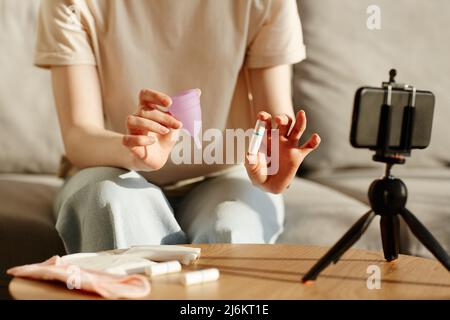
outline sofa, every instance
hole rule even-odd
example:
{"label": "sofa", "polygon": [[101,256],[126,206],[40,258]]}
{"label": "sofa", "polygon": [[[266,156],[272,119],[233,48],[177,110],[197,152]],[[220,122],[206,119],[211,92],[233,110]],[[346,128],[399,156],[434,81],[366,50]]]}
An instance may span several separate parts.
{"label": "sofa", "polygon": [[[323,245],[331,245],[368,209],[367,190],[371,181],[383,174],[383,164],[371,161],[371,151],[352,148],[349,143],[349,134],[354,92],[362,85],[378,86],[387,79],[389,69],[394,67],[399,71],[398,80],[414,84],[419,88],[432,91],[437,95],[431,146],[427,149],[413,152],[406,165],[394,167],[394,173],[405,180],[409,188],[408,206],[444,246],[446,250],[450,249],[450,127],[447,123],[450,118],[450,45],[446,36],[450,23],[448,17],[450,2],[446,0],[425,1],[421,0],[378,1],[356,0],[299,0],[298,4],[307,52],[307,59],[294,67],[293,86],[293,97],[295,104],[307,112],[310,130],[320,132],[323,142],[319,150],[309,157],[299,172],[299,176],[285,193],[286,213],[285,229],[277,242]],[[54,227],[55,221],[52,211],[52,201],[63,182],[56,174],[63,149],[53,102],[49,72],[35,68],[32,64],[36,15],[39,2],[34,0],[0,0],[0,286],[5,290],[9,280],[5,273],[6,269],[12,266],[44,260],[52,255],[65,253],[64,247]],[[402,224],[401,253],[432,257]],[[372,250],[381,250],[380,230],[376,220],[355,246]],[[366,9],[375,3],[380,10],[380,29],[369,29],[366,22],[372,13]]]}

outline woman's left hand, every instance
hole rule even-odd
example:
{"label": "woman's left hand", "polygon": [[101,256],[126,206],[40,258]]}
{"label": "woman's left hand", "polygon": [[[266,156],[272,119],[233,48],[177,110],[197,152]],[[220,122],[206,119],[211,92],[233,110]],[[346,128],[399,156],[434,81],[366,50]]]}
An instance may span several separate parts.
{"label": "woman's left hand", "polygon": [[[260,112],[258,115],[258,120],[266,121],[267,151],[270,161],[278,161],[278,164],[270,163],[268,164],[266,160],[266,154],[260,152],[256,155],[247,154],[245,161],[245,165],[248,174],[253,184],[259,186],[266,191],[277,194],[282,192],[288,187],[295,176],[299,167],[307,155],[316,149],[319,145],[321,140],[318,134],[313,134],[305,144],[298,146],[299,141],[306,128],[306,116],[304,111],[300,111],[297,115],[295,124],[290,131],[293,119],[286,115],[279,115],[275,117],[275,122],[278,130],[278,141],[273,141],[271,129],[272,117],[268,112]],[[278,154],[272,154],[271,145],[278,142]],[[277,170],[272,171],[274,165]]]}

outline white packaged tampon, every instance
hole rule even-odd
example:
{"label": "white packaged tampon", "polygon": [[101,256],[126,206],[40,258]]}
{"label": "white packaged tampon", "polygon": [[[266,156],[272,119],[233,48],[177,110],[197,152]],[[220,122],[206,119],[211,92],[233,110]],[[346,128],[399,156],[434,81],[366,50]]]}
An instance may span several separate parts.
{"label": "white packaged tampon", "polygon": [[202,283],[215,281],[219,279],[220,273],[218,269],[216,268],[209,268],[211,269],[207,269],[196,271],[185,273],[181,275],[180,280],[183,285],[187,286],[195,284],[199,284]]}
{"label": "white packaged tampon", "polygon": [[198,260],[198,256],[195,254],[188,254],[179,259],[179,261],[184,265],[190,265],[191,263],[192,262]]}
{"label": "white packaged tampon", "polygon": [[152,277],[160,275],[178,272],[182,271],[181,270],[181,264],[177,261],[171,261],[167,262],[164,262],[151,265],[146,268],[145,267],[145,272],[148,276]]}
{"label": "white packaged tampon", "polygon": [[261,120],[257,120],[257,122],[251,137],[248,153],[253,155],[257,154],[260,148],[262,142],[266,127],[266,122]]}
{"label": "white packaged tampon", "polygon": [[120,275],[122,275],[143,274],[147,268],[157,264],[153,261],[141,259],[141,261],[124,262],[124,263],[106,269],[105,271],[109,273]]}

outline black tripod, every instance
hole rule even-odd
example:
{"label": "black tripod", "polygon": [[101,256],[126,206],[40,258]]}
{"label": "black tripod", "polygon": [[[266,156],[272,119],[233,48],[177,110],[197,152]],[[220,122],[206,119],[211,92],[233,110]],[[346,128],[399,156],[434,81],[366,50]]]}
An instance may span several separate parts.
{"label": "black tripod", "polygon": [[404,109],[401,142],[399,147],[392,148],[388,146],[391,116],[390,96],[394,85],[395,70],[391,70],[389,83],[384,83],[383,87],[387,89],[385,101],[382,107],[379,126],[379,133],[376,153],[373,158],[376,161],[386,163],[386,171],[383,178],[375,180],[371,185],[368,193],[371,210],[361,217],[344,235],[307,273],[303,278],[303,282],[316,279],[320,272],[332,263],[337,263],[340,258],[362,235],[367,229],[373,219],[377,215],[381,216],[380,223],[383,249],[385,260],[390,261],[398,259],[400,230],[399,215],[401,216],[413,233],[430,252],[450,271],[450,257],[433,236],[419,220],[405,207],[407,199],[407,188],[403,181],[391,175],[391,169],[394,164],[402,164],[406,161],[403,156],[409,155],[411,151],[411,139],[414,122],[415,87],[411,89],[410,103]]}

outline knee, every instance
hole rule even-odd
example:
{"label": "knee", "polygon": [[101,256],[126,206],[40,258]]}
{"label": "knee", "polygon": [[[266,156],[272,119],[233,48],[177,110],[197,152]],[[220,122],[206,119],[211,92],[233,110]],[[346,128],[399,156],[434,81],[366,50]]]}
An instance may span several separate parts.
{"label": "knee", "polygon": [[114,231],[114,220],[112,208],[115,206],[114,202],[121,200],[114,197],[114,187],[111,182],[103,181],[88,184],[67,198],[59,210],[56,224],[56,228],[64,242],[66,249],[69,253],[80,252],[94,252],[104,250],[108,250],[116,248],[116,239]]}
{"label": "knee", "polygon": [[[152,242],[159,237],[159,233],[154,235],[147,235],[145,230],[167,230],[172,233],[176,231],[174,217],[170,216],[171,210],[160,189],[149,183],[141,176],[135,172],[112,168],[96,168],[84,170],[78,174],[62,188],[61,204],[57,210],[57,228],[67,247],[70,252],[113,249],[119,246],[125,246],[129,243],[140,242]],[[174,239],[167,238],[168,243]]]}
{"label": "knee", "polygon": [[115,220],[120,219],[120,215],[123,211],[124,206],[131,202],[129,192],[119,185],[116,180],[117,177],[110,177],[103,180],[92,180],[81,188],[71,194],[65,200],[58,212],[58,222],[65,221],[77,221],[84,232],[89,232],[89,230],[95,230],[112,228]]}
{"label": "knee", "polygon": [[153,192],[161,191],[158,188],[148,183],[145,178],[133,171],[110,167],[96,167],[82,170],[69,180],[67,184],[61,192],[66,201],[76,202],[76,204],[92,209],[101,209],[110,206],[116,207],[128,202],[131,202],[132,198],[138,197],[143,193],[135,191],[146,189],[153,189]]}
{"label": "knee", "polygon": [[110,180],[105,180],[98,182],[90,183],[72,195],[59,210],[56,227],[65,244],[66,248],[68,252],[94,252],[104,250],[109,250],[118,248],[121,238],[120,226],[122,221],[126,219],[125,214],[125,206],[127,206],[127,196],[121,192],[120,187]]}
{"label": "knee", "polygon": [[107,228],[108,226],[113,224],[114,216],[121,212],[122,212],[121,207],[126,204],[126,196],[114,182],[109,180],[105,180],[88,184],[73,195],[68,201],[67,205],[73,209],[73,214],[76,214],[83,222],[83,228],[86,230],[99,227]]}
{"label": "knee", "polygon": [[[128,221],[129,223],[141,220],[143,213],[150,219],[156,219],[157,215],[161,214],[161,211],[169,211],[169,205],[165,206],[164,195],[160,189],[146,182],[140,181],[140,178],[132,178],[133,182],[128,181],[106,180],[95,183],[91,185],[84,191],[86,202],[83,206],[89,208],[85,213],[91,215],[87,218],[94,223],[98,223],[107,220],[112,224],[116,224],[120,225]],[[145,206],[145,211],[142,210]]]}
{"label": "knee", "polygon": [[117,207],[122,205],[126,201],[127,197],[126,192],[123,191],[122,188],[113,181],[107,180],[99,182],[93,184],[88,188],[92,201],[92,207],[99,209],[107,207]]}
{"label": "knee", "polygon": [[131,172],[124,169],[112,167],[92,167],[90,168],[86,168],[81,170],[68,180],[68,184],[82,186],[105,180],[114,180],[123,175]]}

